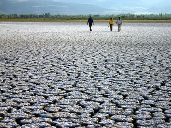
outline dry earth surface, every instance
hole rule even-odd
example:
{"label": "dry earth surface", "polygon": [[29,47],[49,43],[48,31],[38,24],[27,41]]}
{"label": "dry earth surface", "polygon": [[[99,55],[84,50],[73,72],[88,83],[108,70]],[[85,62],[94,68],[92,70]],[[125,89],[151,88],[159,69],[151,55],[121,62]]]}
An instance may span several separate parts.
{"label": "dry earth surface", "polygon": [[171,23],[124,23],[121,32],[117,32],[117,25],[114,26],[114,32],[109,32],[108,23],[98,22],[93,26],[93,31],[89,32],[88,26],[83,22],[48,23],[20,22],[0,22],[0,92],[1,96],[0,101],[0,127],[27,128],[35,127],[46,128],[78,127],[87,128],[106,127],[142,128],[146,127],[151,128],[171,128],[171,34]]}

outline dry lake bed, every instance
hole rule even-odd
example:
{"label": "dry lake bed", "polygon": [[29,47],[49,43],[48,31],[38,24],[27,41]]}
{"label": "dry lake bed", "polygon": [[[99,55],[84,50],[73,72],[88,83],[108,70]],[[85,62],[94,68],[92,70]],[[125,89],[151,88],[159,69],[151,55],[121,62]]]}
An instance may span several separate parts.
{"label": "dry lake bed", "polygon": [[171,23],[124,23],[121,32],[117,32],[117,25],[114,26],[114,32],[109,32],[108,23],[102,22],[95,22],[92,33],[85,22],[64,22],[50,23],[42,22],[38,23],[30,22],[0,22],[0,115],[0,127],[4,128],[8,127],[15,128],[61,128],[65,127],[72,128],[76,127],[81,128],[98,128],[102,127],[119,128],[171,128]]}

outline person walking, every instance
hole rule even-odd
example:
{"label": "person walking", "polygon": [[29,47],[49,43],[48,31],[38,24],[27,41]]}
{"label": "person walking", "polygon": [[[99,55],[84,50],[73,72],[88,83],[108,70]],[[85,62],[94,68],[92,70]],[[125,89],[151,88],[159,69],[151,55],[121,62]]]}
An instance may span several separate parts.
{"label": "person walking", "polygon": [[118,26],[118,32],[122,31],[121,30],[122,23],[123,23],[120,17],[119,17],[116,23]]}
{"label": "person walking", "polygon": [[91,29],[93,23],[94,26],[94,22],[91,16],[90,16],[88,20],[87,25],[89,24],[90,30],[91,31],[92,31],[92,27]]}
{"label": "person walking", "polygon": [[113,18],[111,18],[109,22],[110,27],[110,31],[114,30],[113,29],[114,21],[113,23]]}

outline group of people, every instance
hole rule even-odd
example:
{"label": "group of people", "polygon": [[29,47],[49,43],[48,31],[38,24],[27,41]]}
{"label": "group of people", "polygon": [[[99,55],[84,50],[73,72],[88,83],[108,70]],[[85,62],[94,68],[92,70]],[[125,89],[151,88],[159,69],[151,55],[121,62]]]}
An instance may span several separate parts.
{"label": "group of people", "polygon": [[[91,16],[90,16],[88,20],[87,25],[89,25],[90,29],[91,32],[92,30],[92,25],[94,25],[94,22]],[[118,26],[118,32],[122,31],[121,30],[122,23],[123,23],[120,17],[119,17],[116,23]],[[113,18],[111,18],[109,22],[110,30],[111,32],[113,30],[113,26],[114,24]]]}

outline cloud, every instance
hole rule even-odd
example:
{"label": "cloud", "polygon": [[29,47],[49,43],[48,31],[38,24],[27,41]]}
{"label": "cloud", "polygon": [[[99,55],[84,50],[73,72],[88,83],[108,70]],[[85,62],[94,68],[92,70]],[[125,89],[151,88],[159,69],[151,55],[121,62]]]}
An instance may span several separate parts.
{"label": "cloud", "polygon": [[21,2],[30,1],[32,0],[6,0],[12,3],[16,3]]}
{"label": "cloud", "polygon": [[15,0],[18,2],[22,2],[27,1],[29,0]]}
{"label": "cloud", "polygon": [[142,9],[143,10],[148,8],[140,7],[132,7],[132,9]]}
{"label": "cloud", "polygon": [[96,0],[99,2],[103,2],[108,0]]}
{"label": "cloud", "polygon": [[147,12],[147,9],[149,8],[139,7],[124,7],[120,9],[122,10],[122,12],[132,13],[135,14]]}
{"label": "cloud", "polygon": [[[38,3],[42,1],[50,1],[66,3],[74,3],[81,4],[94,5],[107,9],[111,9],[117,12],[118,11],[120,11],[126,13],[148,13],[146,12],[156,13],[160,12],[167,13],[171,13],[170,9],[171,1],[171,0],[118,0],[120,1],[112,0],[6,0],[14,3],[19,2],[32,1],[36,1]],[[63,8],[68,8],[64,6]],[[50,4],[49,8],[51,6]],[[115,13],[114,11],[113,13]]]}

